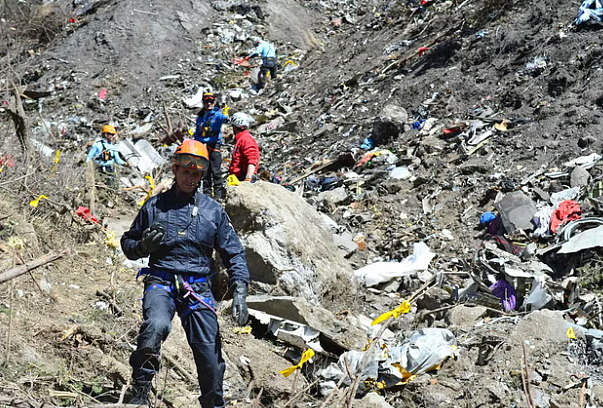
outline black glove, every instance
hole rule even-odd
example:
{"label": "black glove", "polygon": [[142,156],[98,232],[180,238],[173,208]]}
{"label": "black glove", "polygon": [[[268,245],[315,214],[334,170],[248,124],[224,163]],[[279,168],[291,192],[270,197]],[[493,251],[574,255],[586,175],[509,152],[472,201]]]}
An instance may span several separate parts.
{"label": "black glove", "polygon": [[235,281],[233,288],[232,314],[235,321],[239,326],[244,326],[247,322],[249,315],[248,308],[246,303],[247,291],[247,284],[242,281]]}
{"label": "black glove", "polygon": [[142,238],[139,245],[140,251],[145,256],[157,250],[161,244],[162,241],[165,234],[164,228],[160,225],[156,224],[145,230],[142,235]]}

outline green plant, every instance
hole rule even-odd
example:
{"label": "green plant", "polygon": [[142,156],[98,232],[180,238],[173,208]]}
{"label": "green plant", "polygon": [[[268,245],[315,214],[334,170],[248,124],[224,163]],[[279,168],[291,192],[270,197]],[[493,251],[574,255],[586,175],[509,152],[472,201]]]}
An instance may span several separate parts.
{"label": "green plant", "polygon": [[603,288],[603,259],[600,257],[596,257],[591,259],[587,262],[575,270],[578,272],[580,285],[585,288],[595,292],[600,292]]}

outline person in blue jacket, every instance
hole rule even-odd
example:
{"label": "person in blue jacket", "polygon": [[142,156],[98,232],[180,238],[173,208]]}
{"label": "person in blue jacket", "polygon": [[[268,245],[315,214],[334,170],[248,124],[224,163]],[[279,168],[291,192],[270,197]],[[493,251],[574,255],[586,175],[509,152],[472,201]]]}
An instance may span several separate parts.
{"label": "person in blue jacket", "polygon": [[115,185],[115,175],[116,173],[115,164],[123,166],[128,166],[129,164],[122,159],[119,154],[116,147],[113,143],[116,135],[116,128],[110,125],[105,125],[102,129],[102,134],[101,138],[95,141],[91,147],[87,156],[86,163],[93,161],[96,165],[99,172],[104,175],[107,181],[107,184],[114,188]]}
{"label": "person in blue jacket", "polygon": [[170,331],[172,318],[178,313],[194,356],[201,393],[199,400],[202,408],[221,408],[225,406],[222,387],[225,367],[221,352],[221,346],[216,308],[210,285],[215,272],[212,252],[217,251],[230,276],[230,285],[233,290],[232,315],[238,325],[245,325],[248,318],[246,299],[249,276],[244,249],[226,213],[221,205],[199,191],[200,182],[209,162],[209,156],[205,145],[195,140],[186,140],[176,149],[175,162],[172,168],[176,181],[171,189],[149,199],[142,207],[128,231],[121,237],[121,245],[125,255],[132,260],[149,256],[149,267],[140,270],[138,276],[144,275],[143,320],[140,328],[136,349],[129,358],[133,371],[134,395],[129,404],[148,405],[153,378],[160,368],[160,350]]}
{"label": "person in blue jacket", "polygon": [[255,36],[252,40],[254,45],[258,48],[246,58],[249,59],[259,55],[262,59],[262,64],[258,76],[258,91],[264,88],[266,81],[266,76],[269,71],[271,79],[276,79],[277,71],[277,62],[275,49],[274,45]]}
{"label": "person in blue jacket", "polygon": [[205,194],[211,197],[213,191],[213,197],[218,200],[223,200],[225,191],[224,182],[222,175],[221,166],[222,162],[221,147],[223,140],[221,128],[224,123],[228,123],[229,118],[216,106],[216,99],[214,93],[204,93],[202,98],[203,108],[198,114],[196,121],[196,126],[194,135],[194,139],[205,144],[209,151],[209,167],[205,173],[203,184],[203,190]]}

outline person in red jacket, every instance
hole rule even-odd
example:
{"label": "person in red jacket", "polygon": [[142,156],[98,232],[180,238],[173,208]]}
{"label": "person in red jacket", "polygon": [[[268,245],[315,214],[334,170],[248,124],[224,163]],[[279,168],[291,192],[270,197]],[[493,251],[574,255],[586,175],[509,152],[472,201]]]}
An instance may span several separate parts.
{"label": "person in red jacket", "polygon": [[232,124],[236,141],[229,170],[229,174],[233,174],[241,181],[252,181],[253,176],[257,173],[260,156],[259,146],[248,130],[251,120],[249,116],[240,111],[232,116],[230,123]]}

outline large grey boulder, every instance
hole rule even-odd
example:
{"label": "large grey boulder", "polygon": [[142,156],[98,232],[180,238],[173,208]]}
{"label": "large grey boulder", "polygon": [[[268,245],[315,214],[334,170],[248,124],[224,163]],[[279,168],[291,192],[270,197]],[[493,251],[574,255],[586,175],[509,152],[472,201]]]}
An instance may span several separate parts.
{"label": "large grey boulder", "polygon": [[245,183],[227,190],[226,210],[246,250],[247,260],[252,280],[277,285],[288,295],[302,297],[315,304],[325,301],[333,301],[355,293],[356,287],[352,270],[343,257],[347,254],[334,243],[332,232],[321,215],[298,195],[289,191],[278,185],[264,182]]}

